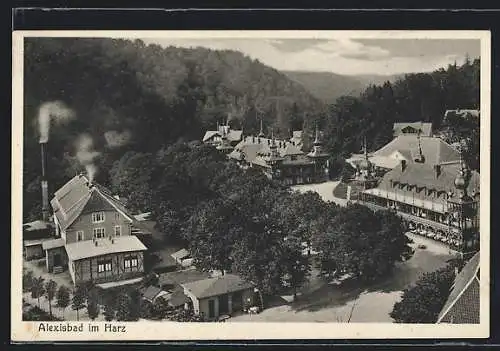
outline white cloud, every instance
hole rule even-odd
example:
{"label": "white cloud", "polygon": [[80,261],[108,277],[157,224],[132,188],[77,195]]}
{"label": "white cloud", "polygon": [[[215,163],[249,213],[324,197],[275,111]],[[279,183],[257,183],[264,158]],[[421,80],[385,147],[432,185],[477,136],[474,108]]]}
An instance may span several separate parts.
{"label": "white cloud", "polygon": [[362,74],[394,74],[431,71],[455,62],[459,63],[463,62],[463,56],[455,54],[451,55],[422,55],[411,57],[393,56],[390,51],[375,45],[368,45],[348,39],[322,40],[307,40],[281,39],[187,39],[149,38],[143,40],[147,43],[154,43],[164,46],[195,47],[199,46],[217,50],[234,50],[239,51],[252,58],[277,69],[283,70],[323,71],[349,75]]}

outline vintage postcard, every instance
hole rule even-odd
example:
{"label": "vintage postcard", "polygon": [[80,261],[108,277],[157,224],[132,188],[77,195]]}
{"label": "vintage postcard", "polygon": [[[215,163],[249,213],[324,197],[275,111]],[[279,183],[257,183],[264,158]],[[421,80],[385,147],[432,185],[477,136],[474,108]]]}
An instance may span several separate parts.
{"label": "vintage postcard", "polygon": [[122,341],[167,340],[482,338],[489,337],[490,161],[490,32],[482,31],[13,31],[12,228],[11,337],[14,342],[53,341]]}

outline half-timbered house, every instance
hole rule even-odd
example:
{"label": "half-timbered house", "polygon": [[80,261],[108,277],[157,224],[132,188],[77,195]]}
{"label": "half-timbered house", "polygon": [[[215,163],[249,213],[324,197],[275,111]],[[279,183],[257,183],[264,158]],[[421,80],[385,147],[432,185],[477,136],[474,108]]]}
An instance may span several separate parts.
{"label": "half-timbered house", "polygon": [[90,281],[96,283],[123,282],[141,278],[144,273],[144,252],[148,248],[133,234],[140,232],[141,224],[135,217],[128,212],[124,205],[105,188],[98,184],[92,183],[83,175],[77,175],[57,191],[51,202],[56,234],[56,238],[43,243],[46,259],[47,271],[52,272],[63,271],[68,269],[74,284]]}

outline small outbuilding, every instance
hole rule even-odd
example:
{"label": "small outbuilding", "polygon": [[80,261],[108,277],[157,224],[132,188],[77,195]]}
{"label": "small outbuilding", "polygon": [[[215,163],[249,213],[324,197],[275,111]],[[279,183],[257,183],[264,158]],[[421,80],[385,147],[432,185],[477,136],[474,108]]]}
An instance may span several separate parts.
{"label": "small outbuilding", "polygon": [[220,276],[181,284],[185,295],[190,298],[193,307],[194,313],[210,320],[217,318],[222,315],[231,315],[232,313],[242,311],[245,305],[253,305],[254,286],[237,275],[231,274],[226,274]]}

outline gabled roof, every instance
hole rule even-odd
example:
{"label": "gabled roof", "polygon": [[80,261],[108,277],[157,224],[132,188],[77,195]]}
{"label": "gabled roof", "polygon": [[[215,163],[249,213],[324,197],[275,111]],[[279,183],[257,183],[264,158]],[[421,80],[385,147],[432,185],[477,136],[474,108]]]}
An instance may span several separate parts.
{"label": "gabled roof", "polygon": [[184,249],[182,249],[171,254],[171,256],[175,259],[182,259],[190,256],[190,255],[189,251],[183,248]]}
{"label": "gabled roof", "polygon": [[195,296],[200,299],[229,293],[253,288],[253,285],[245,281],[238,276],[233,274],[224,274],[226,275],[196,281],[189,283],[182,284],[183,288],[189,291]]}
{"label": "gabled roof", "polygon": [[111,240],[108,238],[97,239],[97,247],[95,244],[94,240],[88,240],[66,244],[66,251],[69,259],[74,260],[72,261],[93,257],[116,253],[143,251],[148,250],[137,237],[132,235],[127,235],[125,236],[121,236],[115,237]]}
{"label": "gabled roof", "polygon": [[404,134],[404,130],[407,128],[413,129],[416,132],[420,131],[422,137],[423,136],[432,136],[432,123],[414,122],[399,122],[394,124],[393,130],[394,136],[398,136],[402,134]]}
{"label": "gabled roof", "polygon": [[217,131],[206,131],[206,132],[202,140],[204,141],[202,142],[205,142],[215,136],[220,136],[219,132]]}
{"label": "gabled roof", "polygon": [[123,215],[128,221],[133,222],[134,218],[120,201],[114,197],[108,189],[96,183],[90,183],[84,175],[77,175],[69,181],[55,193],[54,197],[51,201],[52,208],[62,230],[68,228],[80,215],[97,211],[104,211],[106,210],[117,211]]}
{"label": "gabled roof", "polygon": [[[440,138],[436,137],[423,137],[419,138],[423,156],[425,157],[425,163],[432,165],[444,163],[452,161],[458,161],[460,156],[457,150]],[[418,155],[419,151],[419,143],[416,135],[403,134],[395,138],[390,142],[378,150],[373,153],[373,156],[384,156],[389,157],[396,151],[406,156],[411,155]],[[409,157],[408,162],[414,162],[413,157]]]}
{"label": "gabled roof", "polygon": [[[241,130],[229,130],[229,131],[226,136],[228,141],[232,142],[239,141],[242,139],[242,135],[243,131]],[[205,142],[216,136],[222,136],[222,133],[219,131],[207,131],[204,136],[203,138],[203,142]]]}
{"label": "gabled roof", "polygon": [[[480,254],[478,252],[471,258],[456,277],[449,296],[445,304],[438,317],[437,323],[441,322],[454,306],[455,304],[460,303],[460,297],[465,293],[467,289],[473,288],[471,284],[476,281],[479,282],[479,272]],[[468,309],[478,309],[474,311],[467,311],[478,316],[479,316],[479,304],[473,304],[474,306],[468,305]],[[480,323],[478,319],[476,323]]]}

